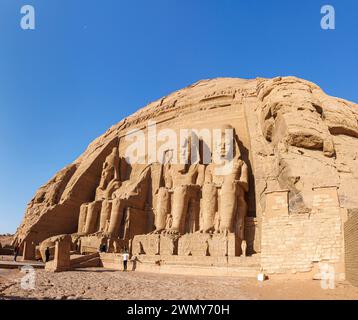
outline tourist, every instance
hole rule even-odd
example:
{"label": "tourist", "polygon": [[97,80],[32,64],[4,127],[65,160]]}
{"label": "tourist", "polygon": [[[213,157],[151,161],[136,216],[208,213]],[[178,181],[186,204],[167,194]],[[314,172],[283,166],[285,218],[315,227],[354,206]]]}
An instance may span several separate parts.
{"label": "tourist", "polygon": [[99,252],[102,253],[103,253],[107,252],[107,248],[106,244],[101,244],[99,248]]}
{"label": "tourist", "polygon": [[122,254],[123,260],[123,271],[127,271],[127,263],[129,258],[129,254],[127,250],[127,248],[125,248],[124,251],[123,256]]}
{"label": "tourist", "polygon": [[16,262],[18,254],[19,254],[19,245],[16,245],[14,251],[14,261]]}
{"label": "tourist", "polygon": [[48,246],[45,251],[45,262],[48,262],[50,259],[50,250]]}

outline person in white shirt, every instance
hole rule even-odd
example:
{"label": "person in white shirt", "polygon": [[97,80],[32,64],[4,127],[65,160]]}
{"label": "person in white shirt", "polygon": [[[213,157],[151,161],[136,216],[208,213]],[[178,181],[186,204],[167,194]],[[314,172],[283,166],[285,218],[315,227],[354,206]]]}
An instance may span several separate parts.
{"label": "person in white shirt", "polygon": [[129,259],[129,254],[125,248],[123,255],[122,253],[123,263],[123,271],[127,271],[127,263]]}

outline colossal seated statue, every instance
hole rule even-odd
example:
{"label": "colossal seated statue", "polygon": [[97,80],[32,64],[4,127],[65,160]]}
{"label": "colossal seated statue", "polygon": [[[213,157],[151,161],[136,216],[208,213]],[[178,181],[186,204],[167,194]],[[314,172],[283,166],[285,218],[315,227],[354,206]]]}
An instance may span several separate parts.
{"label": "colossal seated statue", "polygon": [[[105,229],[106,222],[107,224],[109,207],[111,206],[110,202],[113,192],[121,186],[119,170],[120,166],[120,159],[118,147],[114,147],[111,153],[106,158],[103,164],[100,183],[96,190],[95,202],[86,203],[82,204],[80,210],[78,228],[78,233],[81,234],[88,235]],[[100,221],[99,230],[98,227],[98,221]]]}
{"label": "colossal seated statue", "polygon": [[224,180],[221,188],[220,197],[221,195],[220,204],[219,227],[218,232],[227,234],[235,232],[234,228],[235,216],[238,213],[236,221],[240,239],[243,239],[244,223],[247,210],[247,207],[245,199],[245,194],[248,190],[248,182],[247,165],[237,156],[233,161],[233,165],[232,172],[229,174],[224,176]]}
{"label": "colossal seated statue", "polygon": [[[248,168],[245,162],[241,158],[237,137],[233,133],[233,139],[232,144],[227,145],[223,136],[220,143],[217,147],[220,152],[222,163],[210,163],[206,168],[204,182],[202,189],[202,222],[200,232],[205,233],[211,233],[213,232],[226,234],[235,232],[242,241],[244,234],[244,223],[247,211],[247,205],[245,199],[245,192],[248,192]],[[229,125],[224,125],[221,129],[222,134],[226,129],[234,129]],[[227,170],[219,170],[226,166]],[[233,148],[231,153],[229,148]],[[218,215],[217,219],[214,218]]]}
{"label": "colossal seated statue", "polygon": [[150,173],[150,164],[144,168],[144,169],[140,171],[136,179],[132,179],[125,181],[119,189],[114,192],[112,196],[113,198],[112,207],[111,211],[109,224],[107,232],[109,236],[114,237],[118,237],[120,232],[121,224],[125,223],[125,210],[129,207],[144,210],[148,194],[149,185],[148,180]]}
{"label": "colossal seated statue", "polygon": [[213,180],[213,172],[215,165],[210,163],[205,170],[205,176],[204,183],[202,189],[202,199],[201,203],[202,217],[202,223],[200,228],[200,232],[205,233],[210,233],[214,231],[215,217],[216,213],[218,209],[218,189]]}
{"label": "colossal seated statue", "polygon": [[122,182],[120,180],[120,167],[121,161],[117,147],[115,147],[105,161],[103,165],[100,183],[96,190],[95,201],[82,204],[80,210],[78,228],[78,233],[82,235],[99,234],[103,236],[115,237],[119,236],[121,226],[126,223],[125,210],[130,207],[144,210],[145,202],[147,195],[148,185],[147,180],[150,171],[150,167],[134,169],[134,175],[138,170],[138,177]]}
{"label": "colossal seated statue", "polygon": [[[169,234],[182,234],[186,231],[184,229],[189,207],[195,210],[195,206],[193,204],[200,195],[199,191],[201,186],[200,182],[203,170],[203,166],[199,164],[189,165],[187,169],[180,165],[175,165],[171,167],[171,174],[173,182],[173,186],[172,190],[173,194],[172,212],[172,222],[170,227],[165,232]],[[199,212],[194,212],[193,215],[199,214]]]}
{"label": "colossal seated statue", "polygon": [[[165,230],[168,225],[171,208],[171,196],[172,184],[171,169],[170,158],[166,158],[161,166],[161,170],[159,179],[160,183],[159,188],[156,193],[157,199],[157,204],[156,208],[154,226],[155,224],[155,229],[152,233],[160,233]],[[165,152],[165,157],[169,157],[169,152]]]}
{"label": "colossal seated statue", "polygon": [[194,164],[190,164],[191,152],[191,140],[187,139],[182,142],[179,149],[180,164],[173,163],[173,154],[170,149],[164,154],[165,160],[162,166],[161,175],[162,186],[158,190],[157,195],[158,199],[157,204],[155,222],[155,229],[154,233],[160,233],[164,231],[167,234],[172,235],[182,234],[191,229],[196,228],[192,221],[199,217],[199,209],[198,201],[200,197],[200,188],[202,184],[204,170],[204,166],[198,163]]}

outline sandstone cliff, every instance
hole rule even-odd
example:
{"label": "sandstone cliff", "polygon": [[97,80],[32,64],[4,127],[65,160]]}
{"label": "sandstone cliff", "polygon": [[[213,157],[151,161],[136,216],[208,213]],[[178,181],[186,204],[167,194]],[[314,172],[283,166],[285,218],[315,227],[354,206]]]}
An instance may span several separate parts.
{"label": "sandstone cliff", "polygon": [[[265,209],[264,192],[285,189],[289,190],[290,210],[298,212],[309,212],[312,207],[312,188],[319,186],[337,186],[341,206],[348,209],[358,208],[358,196],[356,192],[358,185],[358,105],[345,100],[328,96],[316,84],[293,77],[280,77],[272,79],[259,79],[247,80],[232,78],[221,78],[201,81],[151,103],[112,127],[105,133],[90,144],[85,152],[72,164],[62,170],[46,184],[39,189],[27,207],[23,221],[16,233],[15,242],[21,242],[30,237],[36,243],[54,235],[75,233],[77,229],[80,207],[84,203],[93,201],[101,178],[102,166],[106,158],[115,146],[119,146],[120,153],[124,154],[126,143],[122,140],[128,130],[136,129],[145,129],[149,120],[156,121],[159,128],[212,128],[219,124],[231,123],[241,141],[241,150],[244,160],[248,163],[250,175],[250,189],[248,195],[249,216],[259,218]],[[129,173],[129,180],[134,178]]]}

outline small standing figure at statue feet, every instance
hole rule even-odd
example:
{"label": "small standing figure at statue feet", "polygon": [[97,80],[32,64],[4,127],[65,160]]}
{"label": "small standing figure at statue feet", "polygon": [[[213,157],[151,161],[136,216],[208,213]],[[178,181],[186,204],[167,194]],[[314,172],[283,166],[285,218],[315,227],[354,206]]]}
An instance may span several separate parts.
{"label": "small standing figure at statue feet", "polygon": [[123,271],[126,272],[127,270],[127,263],[129,259],[129,254],[127,249],[125,246],[124,251],[123,255],[122,253],[123,263]]}
{"label": "small standing figure at statue feet", "polygon": [[107,251],[107,247],[106,243],[101,243],[99,248],[99,252],[102,253],[106,253]]}

